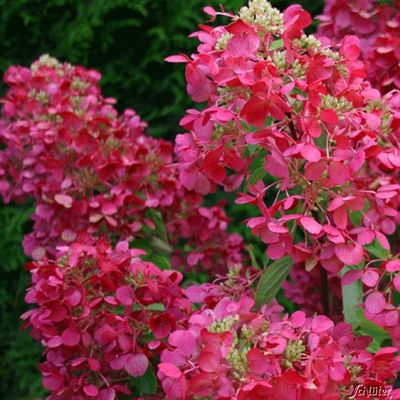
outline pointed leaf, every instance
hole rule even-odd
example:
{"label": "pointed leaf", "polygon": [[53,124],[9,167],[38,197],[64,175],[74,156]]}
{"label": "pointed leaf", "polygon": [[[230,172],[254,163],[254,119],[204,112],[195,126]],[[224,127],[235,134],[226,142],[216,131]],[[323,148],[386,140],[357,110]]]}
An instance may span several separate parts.
{"label": "pointed leaf", "polygon": [[386,331],[382,328],[371,321],[368,320],[363,316],[360,322],[359,330],[357,330],[360,334],[372,337],[373,341],[368,348],[368,350],[375,353],[377,351],[381,348],[385,341],[390,341],[390,337]]}
{"label": "pointed leaf", "polygon": [[286,256],[278,260],[277,260],[270,265],[261,276],[257,289],[255,297],[255,300],[257,307],[261,307],[262,305],[270,302],[277,294],[283,283],[292,269],[294,262],[290,256]]}
{"label": "pointed leaf", "polygon": [[[358,328],[360,324],[363,317],[363,309],[359,306],[362,302],[363,294],[361,279],[357,279],[356,281],[348,285],[342,285],[343,307],[344,318],[346,322],[352,325],[354,329]],[[349,271],[354,270],[358,270],[363,268],[363,263],[353,267],[345,266],[342,271],[342,276]]]}
{"label": "pointed leaf", "polygon": [[262,166],[253,171],[255,172],[250,175],[250,177],[248,178],[247,185],[254,185],[258,182],[264,178],[267,173],[267,172],[263,166]]}
{"label": "pointed leaf", "polygon": [[131,380],[133,384],[139,391],[140,395],[144,397],[146,395],[152,395],[156,394],[157,390],[157,379],[155,375],[154,371],[151,365],[149,365],[148,369],[147,367],[146,373],[142,376],[132,379]]}
{"label": "pointed leaf", "polygon": [[375,239],[372,243],[364,246],[371,255],[378,259],[385,259],[388,257],[389,253],[380,243],[379,241]]}

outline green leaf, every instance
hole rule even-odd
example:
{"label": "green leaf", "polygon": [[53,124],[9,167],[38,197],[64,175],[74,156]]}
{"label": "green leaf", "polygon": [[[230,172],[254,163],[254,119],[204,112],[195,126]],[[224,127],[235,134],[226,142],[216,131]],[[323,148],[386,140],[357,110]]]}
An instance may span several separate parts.
{"label": "green leaf", "polygon": [[[359,306],[363,301],[363,289],[361,280],[359,280],[349,285],[342,285],[343,305],[344,318],[346,322],[351,324],[354,331],[361,335],[364,335],[372,337],[373,341],[368,348],[368,350],[374,353],[381,348],[382,344],[385,340],[390,340],[389,336],[385,330],[374,323],[366,319],[364,315],[364,310]],[[353,269],[362,269],[364,265],[362,263],[356,266],[344,268],[342,274]]]}
{"label": "green leaf", "polygon": [[272,51],[277,50],[283,47],[284,41],[283,43],[283,39],[276,39],[278,40],[274,40],[269,47],[269,50]]}
{"label": "green leaf", "polygon": [[265,120],[265,126],[268,127],[272,125],[274,123],[275,119],[271,116],[267,116]]}
{"label": "green leaf", "polygon": [[[360,326],[362,318],[364,318],[363,313],[363,309],[359,306],[362,302],[363,295],[362,284],[360,280],[358,280],[349,285],[342,285],[343,308],[344,318],[346,322],[351,324],[354,330]],[[342,269],[342,275],[350,270],[356,269],[360,269],[364,266],[361,264],[356,266],[352,267],[347,266]]]}
{"label": "green leaf", "polygon": [[163,304],[161,303],[151,303],[145,307],[146,310],[157,311],[165,311],[165,308]]}
{"label": "green leaf", "polygon": [[157,379],[155,375],[154,371],[151,365],[150,364],[146,372],[143,376],[132,379],[132,381],[133,385],[137,388],[140,394],[140,395],[144,396],[145,395],[149,395],[156,394],[157,390]]}
{"label": "green leaf", "polygon": [[262,167],[265,161],[266,154],[266,150],[264,149],[258,149],[255,153],[251,154],[254,155],[254,158],[249,168],[249,172],[253,172],[259,168]]}
{"label": "green leaf", "polygon": [[150,244],[155,250],[167,255],[171,254],[173,250],[169,243],[157,237],[152,237]]}
{"label": "green leaf", "polygon": [[250,256],[251,261],[251,265],[256,268],[259,269],[261,269],[256,257],[254,250],[254,246],[250,244],[248,247],[248,251]]}
{"label": "green leaf", "polygon": [[353,225],[357,227],[360,226],[361,226],[362,219],[363,217],[363,213],[360,211],[353,211],[349,213],[349,217]]}
{"label": "green leaf", "polygon": [[390,341],[390,337],[386,331],[382,328],[374,323],[368,320],[363,316],[360,322],[359,328],[357,332],[363,335],[371,336],[373,339],[373,341],[368,348],[369,351],[374,352],[378,351],[382,346],[385,341]]}
{"label": "green leaf", "polygon": [[261,276],[257,289],[255,297],[255,302],[257,307],[260,307],[264,304],[268,304],[277,294],[284,281],[290,272],[293,266],[294,262],[290,256],[286,256],[278,260],[277,260],[270,265]]}
{"label": "green leaf", "polygon": [[291,92],[292,93],[298,94],[306,98],[308,97],[308,94],[305,92],[296,87],[294,87]]}
{"label": "green leaf", "polygon": [[147,216],[152,219],[156,226],[155,230],[157,234],[165,240],[167,239],[167,233],[163,220],[162,216],[160,212],[154,209],[148,209],[146,213]]}
{"label": "green leaf", "polygon": [[163,270],[167,269],[171,269],[171,266],[170,261],[168,256],[160,254],[153,254],[146,258],[152,262]]}
{"label": "green leaf", "polygon": [[378,259],[386,259],[389,255],[390,253],[381,245],[379,241],[375,239],[372,243],[364,246],[370,254],[374,257]]}
{"label": "green leaf", "polygon": [[250,176],[247,181],[247,185],[254,185],[261,180],[266,176],[267,172],[263,166],[257,168]]}
{"label": "green leaf", "polygon": [[259,151],[260,151],[260,146],[255,144],[249,144],[251,145],[247,145],[245,149],[245,156],[247,157],[253,155]]}

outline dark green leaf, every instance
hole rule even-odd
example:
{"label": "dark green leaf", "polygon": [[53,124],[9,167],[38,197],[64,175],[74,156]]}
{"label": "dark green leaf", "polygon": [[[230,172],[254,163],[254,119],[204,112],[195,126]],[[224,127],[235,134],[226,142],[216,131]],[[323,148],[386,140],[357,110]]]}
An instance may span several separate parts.
{"label": "dark green leaf", "polygon": [[258,269],[260,269],[260,266],[255,255],[254,251],[254,247],[253,245],[249,245],[248,248],[249,256],[250,254],[251,264],[252,266]]}
{"label": "dark green leaf", "polygon": [[260,279],[257,289],[255,297],[255,302],[258,308],[264,304],[268,304],[276,296],[284,281],[290,272],[293,266],[294,262],[290,256],[286,256],[272,263],[263,273]]}
{"label": "dark green leaf", "polygon": [[250,176],[247,181],[247,185],[254,185],[265,177],[267,173],[263,166],[261,166],[253,172]]}
{"label": "dark green leaf", "polygon": [[353,225],[357,227],[361,225],[362,220],[363,216],[363,213],[360,211],[353,211],[349,213],[349,215],[350,219]]}
{"label": "dark green leaf", "polygon": [[386,259],[389,255],[390,253],[381,245],[379,241],[375,239],[372,243],[364,246],[370,254],[374,257],[378,259]]}
{"label": "dark green leaf", "polygon": [[157,380],[155,374],[151,365],[150,364],[146,372],[143,376],[132,379],[132,381],[133,385],[137,388],[141,396],[155,394],[157,393]]}
{"label": "dark green leaf", "polygon": [[160,254],[152,254],[152,255],[148,257],[148,260],[152,262],[159,267],[164,270],[166,269],[170,269],[171,267],[170,261],[168,256]]}
{"label": "dark green leaf", "polygon": [[305,92],[296,87],[294,87],[291,92],[292,93],[298,94],[306,98],[308,97],[308,94]]}
{"label": "dark green leaf", "polygon": [[382,346],[384,341],[390,341],[390,338],[388,334],[384,329],[372,322],[368,320],[363,316],[360,322],[360,325],[357,332],[363,335],[371,336],[373,339],[373,341],[368,348],[369,351],[374,352],[378,351]]}

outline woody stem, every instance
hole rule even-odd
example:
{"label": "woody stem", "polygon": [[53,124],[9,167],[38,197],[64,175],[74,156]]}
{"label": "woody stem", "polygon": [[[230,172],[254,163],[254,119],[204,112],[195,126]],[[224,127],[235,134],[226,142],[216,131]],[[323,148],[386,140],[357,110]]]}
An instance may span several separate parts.
{"label": "woody stem", "polygon": [[323,313],[328,316],[330,315],[330,307],[328,282],[328,278],[327,271],[322,267],[320,267],[321,290],[321,300],[323,308]]}

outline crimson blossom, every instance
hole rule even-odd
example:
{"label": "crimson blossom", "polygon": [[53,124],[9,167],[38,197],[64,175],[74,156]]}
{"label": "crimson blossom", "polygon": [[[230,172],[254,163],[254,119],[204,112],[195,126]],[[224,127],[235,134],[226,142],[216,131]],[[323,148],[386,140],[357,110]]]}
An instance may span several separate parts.
{"label": "crimson blossom", "polygon": [[[267,256],[274,260],[290,255],[301,271],[320,270],[323,282],[327,275],[340,276],[345,266],[353,269],[345,279],[346,285],[362,277],[367,316],[387,329],[398,343],[400,338],[399,309],[392,298],[398,290],[400,263],[397,255],[391,254],[389,239],[396,237],[396,227],[400,220],[399,170],[400,162],[400,95],[396,91],[383,96],[366,80],[365,66],[360,59],[360,40],[355,36],[346,36],[333,48],[326,37],[319,40],[303,31],[311,22],[311,16],[298,5],[292,5],[281,14],[265,0],[252,0],[235,15],[205,7],[205,12],[213,18],[219,15],[226,16],[232,21],[226,25],[214,27],[203,25],[192,36],[200,41],[197,52],[190,57],[179,55],[168,57],[169,62],[184,62],[188,92],[194,101],[207,105],[202,110],[189,110],[180,125],[188,132],[177,135],[175,148],[180,164],[180,179],[183,185],[202,194],[213,192],[220,185],[226,190],[240,189],[236,204],[249,204],[258,208],[260,215],[247,220],[247,226],[265,243]],[[325,304],[324,313],[330,313],[330,304]],[[286,297],[293,298],[289,285]]]}
{"label": "crimson blossom", "polygon": [[87,399],[112,400],[122,395],[132,395],[132,378],[140,377],[154,369],[155,358],[163,348],[161,342],[191,310],[191,302],[185,298],[179,284],[183,278],[181,272],[170,270],[162,271],[152,263],[140,260],[144,250],[130,249],[127,242],[119,242],[114,250],[106,240],[95,241],[81,236],[78,241],[62,249],[63,255],[57,262],[46,260],[29,263],[28,268],[32,275],[32,285],[26,294],[26,302],[37,306],[22,316],[31,328],[32,336],[45,347],[45,361],[40,365],[44,385],[51,393],[49,400],[80,400]]}
{"label": "crimson blossom", "polygon": [[318,34],[327,36],[336,40],[342,40],[346,35],[354,34],[360,37],[362,57],[365,62],[368,79],[382,92],[387,92],[394,88],[400,89],[400,4],[399,0],[383,3],[376,0],[358,0],[354,1],[336,0],[327,0],[322,14],[319,18]]}
{"label": "crimson blossom", "polygon": [[[226,296],[219,289],[211,293],[209,286],[201,297],[205,300],[205,305],[190,316],[187,327],[170,334],[167,347],[162,353],[157,373],[168,400],[207,398],[211,400],[217,399],[250,400],[338,400],[350,395],[352,387],[359,385],[385,387],[384,383],[394,379],[400,365],[396,347],[381,348],[374,356],[365,349],[371,340],[367,337],[355,337],[349,324],[341,323],[336,325],[327,317],[319,314],[309,318],[301,311],[281,317],[282,307],[275,305],[264,307],[258,312],[254,312],[253,298],[243,295],[238,299]],[[193,302],[199,302],[199,287],[192,291],[188,288],[187,295]],[[396,389],[392,393],[394,399],[400,398],[400,390]]]}
{"label": "crimson blossom", "polygon": [[[43,344],[45,360],[40,366],[44,385],[50,392],[49,400],[113,400],[127,398],[157,400],[200,399],[238,400],[279,399],[339,400],[359,384],[384,388],[391,383],[400,367],[400,360],[395,347],[386,347],[373,354],[365,350],[372,338],[354,336],[349,324],[336,324],[323,314],[307,317],[301,310],[289,315],[281,315],[283,308],[275,302],[256,310],[252,293],[252,276],[245,279],[239,274],[232,273],[218,284],[209,283],[181,289],[182,273],[172,270],[161,270],[153,264],[142,260],[143,250],[130,249],[127,242],[120,242],[113,248],[104,238],[96,241],[86,236],[81,236],[69,246],[61,248],[59,261],[45,260],[30,263],[26,266],[32,275],[32,285],[27,292],[26,302],[35,306],[22,316],[35,339]],[[400,398],[399,390],[393,390],[394,399]]]}
{"label": "crimson blossom", "polygon": [[[227,232],[228,220],[220,204],[211,208],[201,207],[202,197],[187,191],[178,181],[176,168],[173,164],[173,148],[171,143],[143,134],[146,125],[133,110],[125,110],[121,116],[114,107],[116,100],[102,96],[99,84],[100,74],[96,71],[60,62],[48,56],[43,56],[29,68],[11,66],[5,74],[5,82],[11,87],[3,101],[3,117],[0,123],[0,139],[5,148],[0,151],[0,193],[5,202],[14,201],[21,202],[33,197],[35,204],[33,232],[24,238],[24,252],[37,261],[46,256],[57,257],[57,245],[71,244],[82,231],[96,237],[106,234],[113,240],[145,239],[152,247],[162,248],[168,255],[172,250],[174,267],[202,268],[219,272],[242,261],[243,242],[240,235]],[[179,238],[185,242],[184,250],[175,246]]]}

